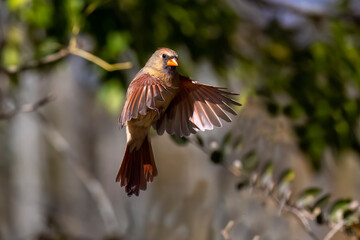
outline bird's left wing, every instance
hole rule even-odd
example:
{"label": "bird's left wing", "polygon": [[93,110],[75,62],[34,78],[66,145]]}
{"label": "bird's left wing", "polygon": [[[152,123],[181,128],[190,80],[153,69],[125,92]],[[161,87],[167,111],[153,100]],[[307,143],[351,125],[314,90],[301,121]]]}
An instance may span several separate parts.
{"label": "bird's left wing", "polygon": [[132,81],[128,88],[125,104],[119,119],[120,126],[123,127],[127,121],[138,118],[138,114],[145,115],[149,109],[156,109],[155,101],[164,101],[164,94],[171,94],[171,88],[166,86],[162,84],[160,80],[148,74],[141,74]]}
{"label": "bird's left wing", "polygon": [[215,87],[199,83],[188,78],[180,76],[180,87],[178,92],[167,109],[158,121],[153,125],[159,135],[162,135],[165,131],[170,134],[174,134],[180,137],[187,136],[191,133],[195,133],[199,130],[203,131],[213,129],[214,126],[221,127],[222,125],[220,119],[230,122],[231,120],[226,112],[236,115],[236,113],[229,105],[234,105],[241,106],[241,104],[226,96],[227,95],[239,95],[224,90],[226,88]]}

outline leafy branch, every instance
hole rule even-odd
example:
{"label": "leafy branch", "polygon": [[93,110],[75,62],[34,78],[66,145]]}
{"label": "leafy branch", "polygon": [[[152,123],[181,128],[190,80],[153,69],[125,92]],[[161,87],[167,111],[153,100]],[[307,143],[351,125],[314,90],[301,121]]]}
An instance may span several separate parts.
{"label": "leafy branch", "polygon": [[66,57],[71,54],[81,57],[97,65],[105,70],[110,72],[113,71],[123,70],[131,68],[132,66],[131,62],[127,62],[111,64],[100,58],[78,47],[77,41],[77,37],[79,33],[79,28],[76,26],[74,26],[72,32],[72,37],[70,38],[69,45],[61,49],[56,52],[46,56],[38,61],[33,61],[25,65],[19,66],[10,66],[6,68],[0,67],[0,72],[3,72],[7,74],[13,74],[27,70],[31,69],[35,69],[40,67],[54,62]]}
{"label": "leafy branch", "polygon": [[[189,142],[200,148],[204,152],[205,152],[214,163],[219,164],[227,169],[229,173],[240,179],[236,187],[239,190],[249,189],[253,192],[261,193],[265,197],[272,200],[277,206],[279,210],[279,215],[285,212],[289,213],[297,219],[307,234],[313,239],[331,240],[339,231],[344,231],[350,235],[356,235],[360,220],[360,209],[358,201],[351,199],[338,199],[329,204],[331,197],[330,193],[323,193],[321,188],[312,187],[304,189],[300,194],[293,194],[291,187],[292,183],[295,179],[295,172],[291,169],[287,169],[282,171],[278,178],[275,175],[275,166],[271,161],[264,164],[259,164],[259,158],[253,150],[239,160],[233,160],[229,166],[224,159],[229,156],[234,156],[235,151],[238,151],[242,144],[242,138],[232,139],[231,133],[227,133],[220,144],[210,142],[207,146],[199,135],[192,137],[184,138],[172,137],[178,144],[185,144]],[[323,237],[319,237],[314,230],[315,224],[328,226],[329,232]],[[228,224],[223,230],[222,234],[225,239],[230,239],[228,231],[234,223]]]}

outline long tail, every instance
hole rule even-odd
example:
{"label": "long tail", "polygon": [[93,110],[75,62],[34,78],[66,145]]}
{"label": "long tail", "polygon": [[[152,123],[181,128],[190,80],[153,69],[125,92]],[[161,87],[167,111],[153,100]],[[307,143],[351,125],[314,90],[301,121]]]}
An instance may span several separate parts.
{"label": "long tail", "polygon": [[121,186],[125,186],[126,193],[130,196],[134,194],[138,197],[140,189],[146,191],[147,183],[145,182],[152,182],[154,177],[157,176],[157,169],[155,163],[151,145],[150,140],[146,137],[139,150],[135,150],[131,151],[129,145],[127,145],[123,160],[120,168],[116,178],[116,182],[120,182]]}

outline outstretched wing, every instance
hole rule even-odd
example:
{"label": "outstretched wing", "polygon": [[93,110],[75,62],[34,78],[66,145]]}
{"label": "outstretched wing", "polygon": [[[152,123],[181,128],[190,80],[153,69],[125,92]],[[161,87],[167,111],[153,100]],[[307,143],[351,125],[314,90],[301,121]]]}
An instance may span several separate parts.
{"label": "outstretched wing", "polygon": [[161,118],[153,125],[159,135],[162,135],[165,131],[170,134],[174,134],[180,137],[187,136],[191,133],[195,133],[199,130],[203,131],[213,129],[215,125],[217,128],[222,126],[220,119],[230,122],[231,120],[226,111],[236,116],[236,112],[229,106],[230,104],[241,106],[241,104],[226,96],[227,95],[239,95],[226,91],[224,88],[205,85],[182,76],[180,77],[181,85],[177,94]]}
{"label": "outstretched wing", "polygon": [[173,94],[170,92],[170,88],[161,83],[159,79],[148,74],[142,74],[135,79],[131,82],[128,88],[127,93],[125,104],[121,114],[119,118],[119,122],[122,128],[126,123],[128,121],[138,118],[138,114],[145,115],[149,109],[156,109],[155,101],[164,101],[164,94]]}

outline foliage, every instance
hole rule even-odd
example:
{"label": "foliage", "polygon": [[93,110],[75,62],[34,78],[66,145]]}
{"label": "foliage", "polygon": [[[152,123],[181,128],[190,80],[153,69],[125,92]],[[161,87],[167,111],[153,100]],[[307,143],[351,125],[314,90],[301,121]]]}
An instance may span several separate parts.
{"label": "foliage", "polygon": [[[164,0],[148,1],[143,2],[135,1],[68,0],[64,1],[58,0],[46,1],[42,0],[26,1],[8,0],[7,4],[11,12],[11,16],[16,19],[27,23],[25,29],[19,28],[14,21],[9,27],[17,29],[21,34],[29,34],[30,41],[18,42],[9,35],[4,47],[3,57],[5,66],[19,63],[21,44],[33,44],[37,59],[41,57],[44,48],[50,50],[52,41],[66,45],[69,40],[69,36],[74,26],[80,26],[81,34],[90,36],[95,42],[95,54],[107,61],[112,62],[117,61],[120,55],[130,48],[135,49],[141,65],[145,63],[151,53],[158,47],[166,46],[174,48],[187,47],[195,60],[205,57],[210,60],[216,65],[223,65],[227,63],[220,60],[225,58],[231,50],[231,38],[234,31],[237,18],[228,6],[217,0],[195,1],[197,2],[180,0],[169,2]],[[120,74],[105,73],[104,79],[119,78]],[[223,44],[223,48],[208,49],[219,43]],[[52,17],[56,11],[56,20]],[[123,76],[120,81],[125,84]],[[51,47],[58,48],[57,44]],[[43,33],[38,35],[39,31]]]}
{"label": "foliage", "polygon": [[328,19],[324,16],[325,23],[321,26],[313,22],[318,31],[322,31],[323,36],[311,39],[309,44],[299,46],[298,39],[294,38],[297,29],[284,29],[277,20],[265,27],[265,33],[260,33],[258,38],[262,37],[267,39],[259,43],[255,42],[251,44],[257,54],[249,57],[247,61],[254,65],[260,79],[254,86],[258,94],[262,97],[269,111],[275,115],[285,115],[293,121],[294,128],[299,138],[299,143],[301,147],[309,156],[313,165],[316,169],[320,168],[324,150],[330,146],[335,152],[350,148],[360,152],[358,129],[358,107],[360,103],[359,94],[360,74],[358,66],[360,62],[359,48],[357,43],[360,37],[360,31],[356,22],[344,18]]}
{"label": "foliage", "polygon": [[[274,18],[262,25],[256,25],[255,20],[237,13],[228,5],[219,0],[204,0],[200,1],[180,0],[172,1],[158,0],[152,1],[116,0],[6,0],[2,5],[8,7],[0,9],[0,27],[7,33],[0,37],[0,69],[14,69],[44,58],[69,45],[75,30],[80,30],[78,46],[91,48],[95,55],[109,62],[115,62],[131,58],[133,49],[140,66],[144,64],[155,48],[163,46],[187,50],[190,54],[189,62],[206,59],[224,77],[234,74],[236,78],[249,79],[244,81],[263,101],[269,112],[275,115],[284,115],[291,119],[301,147],[309,156],[314,167],[320,168],[325,149],[330,148],[339,152],[350,148],[360,153],[359,119],[360,91],[360,51],[358,43],[360,39],[358,21],[344,5],[341,10],[350,14],[346,17],[340,16],[335,18],[325,14],[314,17],[305,13],[298,14],[319,33],[299,45],[300,30],[286,28],[279,19]],[[329,204],[331,196],[318,187],[307,188],[298,194],[293,194],[291,184],[295,178],[295,172],[291,169],[280,170],[272,162],[260,163],[258,154],[254,151],[249,152],[229,166],[225,164],[226,157],[242,150],[242,138],[233,139],[228,133],[216,147],[208,147],[200,136],[192,139],[172,137],[180,146],[192,141],[206,151],[213,163],[224,165],[233,174],[239,178],[237,189],[249,188],[260,191],[278,203],[281,210],[292,212],[300,219],[307,232],[314,234],[306,223],[313,221],[321,225],[327,225],[331,231],[337,226],[355,233],[359,223],[359,203],[351,199],[338,199]],[[123,72],[109,72],[94,68],[99,74],[102,82],[98,92],[98,99],[113,114],[118,114],[124,99],[127,80]],[[40,100],[33,108],[22,108],[0,116],[9,120],[15,113],[33,111],[42,105]],[[262,5],[250,4],[271,13],[274,8],[260,1]],[[14,84],[17,80],[16,71],[6,71]],[[182,72],[191,71],[191,65],[184,62]]]}
{"label": "foliage", "polygon": [[[358,117],[360,74],[358,66],[360,61],[358,42],[360,36],[356,18],[331,18],[325,14],[315,17],[302,12],[304,27],[313,27],[319,33],[305,42],[300,41],[301,29],[287,28],[276,18],[260,26],[256,25],[257,20],[237,14],[230,6],[218,0],[191,1],[187,0],[167,1],[163,0],[149,1],[140,1],[124,0],[120,1],[78,0],[37,0],[33,1],[21,0],[7,0],[6,4],[9,10],[7,33],[4,40],[0,45],[0,54],[1,66],[6,67],[22,65],[30,60],[39,59],[58,50],[63,45],[68,45],[70,34],[75,26],[80,28],[80,36],[85,36],[91,39],[94,54],[109,62],[115,62],[128,57],[132,49],[136,50],[136,56],[141,66],[157,47],[166,46],[177,49],[186,49],[194,61],[206,59],[212,63],[217,72],[222,74],[233,73],[239,78],[253,80],[247,84],[261,97],[271,113],[285,115],[292,119],[301,147],[309,156],[313,165],[316,169],[320,168],[324,151],[327,147],[339,151],[350,148],[360,152],[358,129]],[[111,105],[111,112],[115,114],[114,108],[119,106],[119,100],[124,98],[123,91],[115,91],[121,96],[116,96],[109,86],[119,87],[112,83],[104,85],[98,98],[106,105]],[[127,85],[124,73],[100,71],[102,81],[119,81],[121,89],[125,90]],[[266,4],[248,3],[252,6],[270,14],[277,6]],[[192,64],[183,62],[185,73],[192,70]],[[348,13],[346,1],[339,10]],[[111,97],[104,98],[108,90]],[[26,48],[33,51],[22,51]],[[26,23],[20,26],[19,22]]]}
{"label": "foliage", "polygon": [[[232,140],[232,134],[229,133],[224,137],[221,145],[214,148],[203,144],[199,144],[198,140],[195,141],[191,138],[187,138],[187,142],[193,143],[205,152],[209,156],[210,160],[216,164],[220,164],[225,167],[228,171],[239,179],[236,185],[236,189],[240,191],[250,189],[250,193],[257,192],[263,193],[264,197],[272,200],[277,205],[280,213],[287,212],[298,218],[299,222],[312,239],[331,239],[338,231],[343,230],[350,236],[358,236],[358,228],[360,220],[360,209],[359,202],[350,198],[331,200],[331,194],[324,192],[321,187],[308,187],[298,194],[294,194],[291,186],[295,178],[295,171],[291,169],[280,170],[280,167],[275,167],[271,161],[264,163],[260,163],[258,154],[251,150],[240,159],[234,160],[232,159],[239,156],[239,149],[235,149],[230,147],[239,144],[239,138]],[[328,233],[322,238],[318,236],[311,222],[328,227],[329,229]],[[224,160],[230,157],[230,165]],[[209,145],[217,146],[217,144],[209,143]],[[221,158],[217,157],[214,161],[214,156],[221,156]],[[197,135],[197,139],[202,138]],[[225,149],[231,149],[226,151]]]}

